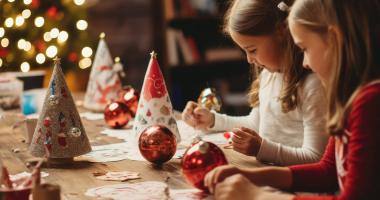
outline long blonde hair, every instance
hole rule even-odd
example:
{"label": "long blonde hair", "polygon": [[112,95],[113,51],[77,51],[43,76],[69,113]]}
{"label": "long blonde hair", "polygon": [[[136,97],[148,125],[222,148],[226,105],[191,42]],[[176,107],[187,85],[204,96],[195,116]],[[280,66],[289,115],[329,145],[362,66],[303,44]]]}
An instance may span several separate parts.
{"label": "long blonde hair", "polygon": [[[281,70],[284,74],[284,86],[281,92],[280,99],[282,111],[285,113],[295,109],[299,103],[298,88],[302,86],[306,77],[310,72],[310,71],[302,67],[302,53],[293,42],[289,31],[287,27],[286,20],[288,12],[280,9],[277,7],[281,0],[233,0],[225,16],[224,30],[228,35],[230,31],[233,31],[243,35],[251,35],[256,36],[273,34],[281,28],[285,28],[285,34],[283,42],[283,54]],[[250,91],[248,95],[251,107],[255,107],[259,105],[259,81],[258,77],[260,72],[260,66],[254,66],[253,75],[254,80],[251,85]],[[282,1],[290,7],[294,0]]]}
{"label": "long blonde hair", "polygon": [[[328,112],[328,119],[327,128],[330,134],[334,135],[338,135],[342,134],[346,123],[347,116],[350,111],[353,100],[358,92],[360,87],[376,79],[380,78],[380,58],[374,54],[380,53],[380,25],[377,20],[380,19],[380,0],[302,0],[295,3],[290,12],[289,19],[323,36],[330,35],[325,38],[331,47],[331,74],[327,82]],[[341,37],[341,43],[336,34],[329,34],[330,26],[336,26]]]}

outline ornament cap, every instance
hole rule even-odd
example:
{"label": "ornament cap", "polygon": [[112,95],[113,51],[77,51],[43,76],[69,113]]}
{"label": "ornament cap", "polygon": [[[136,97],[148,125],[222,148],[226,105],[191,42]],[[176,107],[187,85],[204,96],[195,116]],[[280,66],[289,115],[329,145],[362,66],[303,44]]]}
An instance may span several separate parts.
{"label": "ornament cap", "polygon": [[151,57],[152,58],[157,59],[157,54],[154,50],[150,53]]}
{"label": "ornament cap", "polygon": [[207,153],[209,148],[209,143],[202,141],[200,141],[199,146],[199,152],[203,154]]}
{"label": "ornament cap", "polygon": [[202,138],[198,135],[196,136],[192,139],[192,144],[198,143],[198,142],[202,141]]}
{"label": "ornament cap", "polygon": [[100,39],[104,39],[106,35],[103,31],[102,33],[100,33],[99,37]]}

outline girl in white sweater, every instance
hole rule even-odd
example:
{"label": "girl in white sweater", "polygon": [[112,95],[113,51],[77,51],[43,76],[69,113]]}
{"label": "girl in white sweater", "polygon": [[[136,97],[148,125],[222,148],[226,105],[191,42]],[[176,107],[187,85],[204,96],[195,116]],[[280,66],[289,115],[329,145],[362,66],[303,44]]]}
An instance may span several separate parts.
{"label": "girl in white sweater", "polygon": [[194,103],[189,101],[182,114],[182,118],[187,124],[204,131],[234,131],[232,140],[233,149],[246,155],[255,156],[258,160],[279,165],[289,165],[316,162],[320,159],[327,143],[327,136],[324,132],[326,108],[326,99],[324,90],[318,78],[307,69],[302,67],[302,52],[294,45],[286,23],[287,11],[293,0],[280,2],[276,0],[233,0],[225,19],[225,30],[231,37],[246,53],[248,62],[254,66],[256,77],[251,86],[249,97],[252,110],[248,116],[235,117],[210,111]]}

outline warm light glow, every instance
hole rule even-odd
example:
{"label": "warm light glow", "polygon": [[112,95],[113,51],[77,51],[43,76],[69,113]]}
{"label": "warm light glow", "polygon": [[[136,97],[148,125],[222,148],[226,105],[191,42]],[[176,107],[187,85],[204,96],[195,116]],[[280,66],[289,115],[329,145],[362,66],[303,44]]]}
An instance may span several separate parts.
{"label": "warm light glow", "polygon": [[51,28],[50,34],[51,38],[57,38],[59,34],[59,29],[55,28],[53,28],[52,30]]}
{"label": "warm light glow", "polygon": [[76,23],[77,29],[82,30],[86,30],[88,26],[88,23],[84,20],[80,20]]}
{"label": "warm light glow", "polygon": [[89,47],[85,47],[82,49],[82,53],[83,57],[86,57],[87,58],[91,56],[93,52],[91,48]]}
{"label": "warm light glow", "polygon": [[31,15],[31,11],[28,9],[26,9],[22,11],[22,17],[26,19],[30,17]]}
{"label": "warm light glow", "polygon": [[31,4],[32,2],[32,0],[24,0],[24,4],[27,5]]}
{"label": "warm light glow", "polygon": [[17,44],[19,49],[24,49],[26,45],[26,41],[24,39],[20,39]]}
{"label": "warm light glow", "polygon": [[82,70],[83,69],[87,68],[91,66],[92,62],[90,58],[84,58],[80,60],[79,62],[79,66]]}
{"label": "warm light glow", "polygon": [[0,27],[0,38],[4,36],[5,34],[5,29],[2,27]]}
{"label": "warm light glow", "polygon": [[50,58],[52,58],[56,56],[58,52],[58,50],[56,46],[52,45],[50,46],[46,49],[46,55]]}
{"label": "warm light glow", "polygon": [[61,31],[58,36],[58,42],[61,43],[65,42],[68,38],[69,36],[67,32],[65,31]]}
{"label": "warm light glow", "polygon": [[30,70],[30,66],[28,62],[23,62],[20,66],[21,71],[24,72],[28,72]]}
{"label": "warm light glow", "polygon": [[3,63],[3,61],[0,57],[0,67],[2,67]]}
{"label": "warm light glow", "polygon": [[44,40],[44,41],[48,42],[52,40],[50,33],[51,32],[46,32],[46,34],[45,32],[43,36]]}
{"label": "warm light glow", "polygon": [[45,62],[46,58],[44,54],[40,53],[38,53],[36,57],[36,62],[40,64],[43,64]]}
{"label": "warm light glow", "polygon": [[9,17],[9,18],[6,19],[4,23],[7,28],[8,26],[8,28],[13,26],[14,22],[14,20],[13,19]]}
{"label": "warm light glow", "polygon": [[11,3],[15,1],[16,0],[8,0],[8,2],[12,2]]}
{"label": "warm light glow", "polygon": [[30,51],[32,48],[32,46],[30,42],[28,41],[25,42],[24,50],[26,51]]}
{"label": "warm light glow", "polygon": [[85,0],[74,0],[74,3],[79,6],[84,4],[85,2]]}
{"label": "warm light glow", "polygon": [[15,20],[16,27],[17,25],[18,27],[23,25],[25,21],[25,19],[20,15],[18,15]]}
{"label": "warm light glow", "polygon": [[7,38],[3,38],[1,41],[1,46],[5,48],[9,45],[9,40]]}
{"label": "warm light glow", "polygon": [[44,21],[45,21],[43,17],[39,16],[40,17],[36,17],[34,21],[36,27],[42,27],[44,25]]}

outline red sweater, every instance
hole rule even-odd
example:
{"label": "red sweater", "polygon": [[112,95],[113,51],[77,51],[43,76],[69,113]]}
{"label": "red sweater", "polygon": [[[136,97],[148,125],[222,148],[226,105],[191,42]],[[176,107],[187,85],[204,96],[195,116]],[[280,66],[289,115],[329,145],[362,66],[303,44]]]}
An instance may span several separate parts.
{"label": "red sweater", "polygon": [[348,117],[345,133],[341,136],[331,137],[323,157],[319,163],[302,165],[291,166],[293,181],[292,189],[295,191],[300,191],[330,193],[330,195],[326,194],[314,195],[300,195],[293,198],[296,200],[330,200],[334,199],[345,200],[359,200],[380,199],[380,84],[378,82],[367,86],[362,89],[354,100],[351,111]]}

